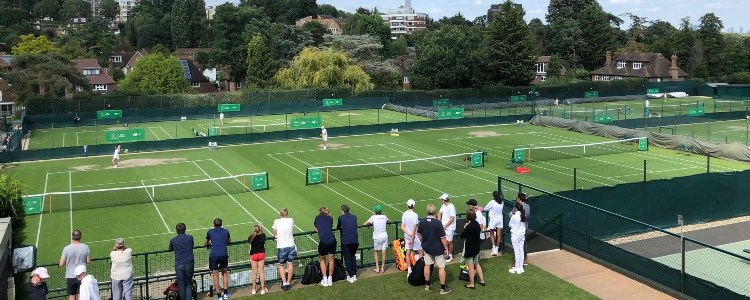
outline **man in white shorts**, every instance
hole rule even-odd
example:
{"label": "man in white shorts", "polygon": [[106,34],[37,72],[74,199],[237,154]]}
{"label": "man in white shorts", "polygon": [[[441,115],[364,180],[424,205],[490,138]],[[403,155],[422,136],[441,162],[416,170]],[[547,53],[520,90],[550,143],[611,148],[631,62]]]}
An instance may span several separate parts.
{"label": "man in white shorts", "polygon": [[446,262],[451,262],[453,258],[452,251],[453,253],[453,243],[452,245],[453,238],[456,228],[456,212],[455,207],[450,201],[449,196],[446,192],[439,197],[443,202],[438,214],[438,219],[441,221],[445,231],[445,236],[448,243]]}
{"label": "man in white shorts", "polygon": [[120,159],[121,145],[117,145],[114,152],[112,160],[112,163],[114,168],[118,168],[119,166],[118,162]]}
{"label": "man in white shorts", "polygon": [[[373,224],[373,229],[374,251],[373,251],[375,266],[374,273],[381,273],[385,272],[385,259],[388,240],[388,235],[386,229],[387,224],[389,220],[386,216],[382,214],[382,208],[380,205],[376,205],[372,208],[375,214],[368,219],[364,224],[366,226]],[[378,254],[379,250],[381,253],[381,263],[379,263]]]}
{"label": "man in white shorts", "polygon": [[415,260],[418,260],[420,256],[423,256],[421,242],[417,233],[417,226],[419,222],[418,214],[413,211],[416,203],[412,198],[407,201],[407,210],[402,215],[401,229],[404,233],[404,239],[406,252],[405,253],[405,259],[407,266],[407,278],[412,270],[412,266],[410,258],[412,252],[418,252],[414,254]]}
{"label": "man in white shorts", "polygon": [[219,114],[220,121],[222,126],[225,124],[223,122],[224,118],[224,114],[223,112]]}
{"label": "man in white shorts", "polygon": [[321,135],[323,142],[323,148],[324,150],[327,149],[327,144],[328,136],[326,128],[323,126],[321,126]]}

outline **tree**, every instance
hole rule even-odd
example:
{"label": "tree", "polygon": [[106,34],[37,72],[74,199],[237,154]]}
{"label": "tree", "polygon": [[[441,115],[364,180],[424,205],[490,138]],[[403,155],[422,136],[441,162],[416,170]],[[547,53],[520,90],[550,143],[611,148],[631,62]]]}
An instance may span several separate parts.
{"label": "tree", "polygon": [[583,37],[583,33],[576,20],[569,19],[562,19],[550,25],[548,34],[549,38],[548,43],[548,49],[553,54],[559,55],[560,59],[564,61],[566,65],[572,67],[570,70],[577,69],[580,61],[580,51],[586,45]]}
{"label": "tree", "polygon": [[[398,86],[401,75],[400,71],[396,68],[394,60],[386,59],[381,55],[383,46],[376,37],[368,35],[326,35],[326,40],[325,47],[337,51],[342,52],[349,58],[351,62],[361,67],[370,76],[373,83],[377,88],[390,89],[394,88]],[[401,44],[398,40],[391,45]],[[404,39],[403,35],[400,39]]]}
{"label": "tree", "polygon": [[48,18],[57,19],[60,14],[61,7],[59,1],[55,0],[43,0],[38,2],[34,5],[33,10],[34,15],[43,18]]}
{"label": "tree", "polygon": [[133,71],[129,72],[123,80],[119,82],[119,88],[129,92],[149,94],[173,94],[186,92],[189,88],[187,82],[184,77],[182,67],[176,57],[159,53],[151,52],[136,62]]}
{"label": "tree", "polygon": [[547,36],[547,26],[543,24],[539,18],[535,18],[530,21],[528,26],[529,28],[530,38],[534,46],[535,51],[533,52],[538,56],[549,54],[547,48],[546,42]]}
{"label": "tree", "polygon": [[20,41],[16,45],[12,47],[12,55],[33,54],[45,54],[54,52],[58,52],[59,50],[53,43],[48,40],[47,36],[42,35],[36,37],[32,34],[20,36]]}
{"label": "tree", "polygon": [[481,15],[476,17],[472,23],[473,26],[479,26],[483,27],[486,26],[487,20],[487,16],[485,15]]}
{"label": "tree", "polygon": [[646,29],[646,25],[649,21],[645,18],[629,13],[625,14],[630,18],[631,22],[631,26],[628,32],[628,39],[626,45],[626,51],[633,52],[642,52],[646,51],[646,46],[644,43],[646,35],[645,33]]}
{"label": "tree", "polygon": [[174,0],[171,13],[171,30],[173,46],[176,48],[192,48],[200,46],[205,28],[205,21],[206,17],[205,10],[205,2],[202,0]]}
{"label": "tree", "polygon": [[24,190],[23,185],[20,181],[8,174],[0,174],[0,218],[11,217],[11,225],[13,230],[11,239],[12,239],[11,245],[22,245],[24,241],[24,229],[26,225],[25,218],[25,213],[23,207],[23,200],[22,196],[26,194]]}
{"label": "tree", "polygon": [[277,63],[278,59],[275,57],[275,53],[269,45],[267,40],[262,34],[256,34],[250,41],[247,46],[247,75],[244,82],[245,82],[246,86],[257,88],[264,88],[270,86],[274,75],[279,67]]}
{"label": "tree", "polygon": [[698,37],[704,46],[706,65],[710,76],[715,77],[722,75],[722,69],[724,68],[721,54],[724,48],[724,40],[721,31],[724,27],[722,21],[717,16],[712,13],[707,13],[699,19],[700,25],[698,32]]}
{"label": "tree", "polygon": [[61,8],[60,15],[62,17],[64,22],[68,22],[74,18],[90,18],[92,14],[91,9],[90,3],[83,0],[64,0]]}
{"label": "tree", "polygon": [[483,47],[487,78],[490,83],[497,83],[510,86],[526,86],[533,78],[534,72],[533,67],[536,60],[532,43],[529,37],[529,29],[523,18],[525,13],[522,9],[515,7],[511,1],[505,1],[499,11],[495,13],[493,20],[490,24],[485,35]]}
{"label": "tree", "polygon": [[720,71],[720,75],[728,75],[749,70],[750,68],[750,54],[743,43],[747,38],[737,34],[724,34],[723,48],[720,56],[720,60],[722,63],[722,67]]}
{"label": "tree", "polygon": [[260,9],[256,7],[238,6],[231,3],[226,3],[216,7],[216,13],[212,22],[214,39],[212,45],[212,49],[210,53],[213,64],[220,66],[227,66],[226,73],[227,79],[234,81],[240,81],[246,76],[247,72],[246,68],[247,46],[250,39],[258,33],[268,37],[268,30],[271,26],[270,18]]}
{"label": "tree", "polygon": [[391,43],[389,51],[389,57],[398,57],[407,54],[408,50],[406,36],[402,35],[395,40]]}
{"label": "tree", "polygon": [[[448,25],[433,31],[428,31],[416,46],[417,55],[411,69],[411,79],[414,86],[420,89],[458,88],[475,87],[483,83],[481,65],[483,63],[479,45],[482,43],[482,30],[476,27]],[[531,70],[532,64],[526,68]]]}
{"label": "tree", "polygon": [[381,16],[377,14],[366,15],[366,14],[357,13],[350,18],[347,22],[344,29],[345,34],[352,35],[362,35],[367,34],[379,38],[382,45],[386,48],[387,50],[391,42],[391,32],[389,26],[384,23]]}
{"label": "tree", "polygon": [[431,22],[428,27],[430,29],[437,29],[443,26],[450,25],[464,25],[471,26],[475,24],[467,19],[459,12],[455,15],[451,17],[444,17],[435,22]]}
{"label": "tree", "polygon": [[546,16],[547,22],[551,25],[563,19],[569,19],[576,20],[581,16],[581,12],[591,5],[599,5],[596,0],[551,0],[548,6],[548,12]]}
{"label": "tree", "polygon": [[681,20],[679,31],[675,34],[675,41],[674,50],[678,57],[678,66],[684,70],[689,74],[694,75],[692,72],[695,67],[691,62],[694,47],[696,40],[694,32],[691,25],[691,21],[689,17],[686,17]]}
{"label": "tree", "polygon": [[585,39],[585,43],[580,52],[581,64],[585,69],[592,70],[603,66],[606,58],[606,52],[615,50],[615,34],[614,30],[611,26],[607,15],[599,5],[590,5],[582,12],[579,21],[582,35]]}
{"label": "tree", "polygon": [[69,38],[62,44],[61,49],[62,54],[69,59],[77,59],[92,58],[85,50],[82,45],[81,41],[75,38]]}
{"label": "tree", "polygon": [[99,15],[104,17],[107,21],[113,21],[119,15],[120,11],[120,6],[116,0],[101,0],[99,7]]}
{"label": "tree", "polygon": [[337,8],[332,5],[328,4],[320,4],[322,5],[318,5],[316,13],[318,15],[329,15],[334,18],[339,18],[339,13],[337,9]]}
{"label": "tree", "polygon": [[0,34],[0,52],[11,52],[11,47],[17,43],[18,43],[20,35],[28,34],[34,32],[32,25],[33,18],[29,12],[21,9],[11,8],[0,8]]}
{"label": "tree", "polygon": [[320,46],[323,42],[323,37],[327,32],[326,28],[319,22],[312,21],[305,23],[302,27],[302,29],[310,33],[314,41],[313,45]]}
{"label": "tree", "polygon": [[644,41],[650,52],[660,53],[665,57],[669,57],[676,52],[676,38],[679,31],[668,22],[659,20],[658,20],[653,22],[646,28]]}
{"label": "tree", "polygon": [[69,60],[59,53],[52,53],[48,54],[22,54],[15,57],[12,63],[14,71],[9,74],[8,79],[17,98],[21,104],[33,94],[43,94],[52,93],[58,95],[63,94],[68,87],[76,86],[88,89],[88,81],[73,65]]}
{"label": "tree", "polygon": [[370,81],[370,77],[358,66],[351,64],[345,54],[330,50],[326,50],[322,51],[311,47],[307,47],[299,53],[289,67],[281,69],[273,78],[281,88],[291,89],[312,88],[342,88],[357,92],[372,90],[375,85]]}
{"label": "tree", "polygon": [[316,14],[318,6],[315,0],[242,0],[239,6],[248,8],[255,7],[263,10],[272,22],[285,24],[289,25],[293,24],[297,20],[308,16],[312,16]]}

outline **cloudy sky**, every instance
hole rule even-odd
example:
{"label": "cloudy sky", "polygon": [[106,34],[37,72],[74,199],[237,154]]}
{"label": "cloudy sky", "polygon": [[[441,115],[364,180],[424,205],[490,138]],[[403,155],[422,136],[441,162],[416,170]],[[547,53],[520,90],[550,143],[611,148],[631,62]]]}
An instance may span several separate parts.
{"label": "cloudy sky", "polygon": [[[750,20],[746,15],[750,10],[750,1],[746,0],[609,0],[599,0],[605,11],[618,15],[632,13],[653,20],[665,20],[678,27],[681,18],[689,15],[695,24],[701,16],[709,12],[716,14],[723,22],[726,31],[732,31],[739,32],[742,26],[745,32],[750,31]],[[467,19],[472,20],[477,16],[485,14],[491,3],[500,3],[504,0],[412,0],[412,6],[419,12],[427,13],[434,19],[438,19],[444,16],[451,16],[461,12]],[[372,8],[376,6],[378,10],[383,11],[403,5],[404,0],[317,0],[318,4],[329,3],[342,10],[353,11],[359,7]],[[549,0],[517,0],[514,2],[523,4],[527,14],[527,19],[538,18],[544,20]],[[207,0],[208,5],[214,5],[225,2],[227,0]]]}

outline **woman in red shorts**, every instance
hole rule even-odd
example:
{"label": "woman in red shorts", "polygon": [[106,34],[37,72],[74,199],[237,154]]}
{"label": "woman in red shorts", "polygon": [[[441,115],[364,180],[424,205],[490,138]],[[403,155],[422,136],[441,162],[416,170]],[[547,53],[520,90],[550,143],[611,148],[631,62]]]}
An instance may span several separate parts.
{"label": "woman in red shorts", "polygon": [[264,272],[265,252],[265,246],[266,236],[261,225],[257,223],[254,227],[253,233],[248,237],[248,241],[250,244],[250,248],[249,252],[252,270],[252,275],[251,279],[252,283],[252,294],[255,295],[257,291],[256,284],[259,275],[260,287],[260,294],[265,294],[269,291],[265,287],[265,276]]}

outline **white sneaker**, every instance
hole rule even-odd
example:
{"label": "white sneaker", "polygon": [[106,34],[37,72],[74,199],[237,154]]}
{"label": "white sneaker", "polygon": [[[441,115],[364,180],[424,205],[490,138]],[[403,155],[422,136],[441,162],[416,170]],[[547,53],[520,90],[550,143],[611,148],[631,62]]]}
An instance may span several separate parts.
{"label": "white sneaker", "polygon": [[333,282],[332,281],[332,276],[328,276],[327,279],[328,286],[332,286]]}
{"label": "white sneaker", "polygon": [[518,274],[517,271],[517,269],[516,268],[512,268],[508,270],[509,273],[514,274]]}
{"label": "white sneaker", "polygon": [[354,282],[351,276],[348,276],[347,279],[348,282],[353,283]]}
{"label": "white sneaker", "polygon": [[322,279],[320,283],[322,285],[320,286],[327,287],[328,285],[328,283],[326,278],[325,278],[323,279]]}
{"label": "white sneaker", "polygon": [[353,281],[352,282],[356,281],[357,280],[357,276],[355,275],[352,276]]}

